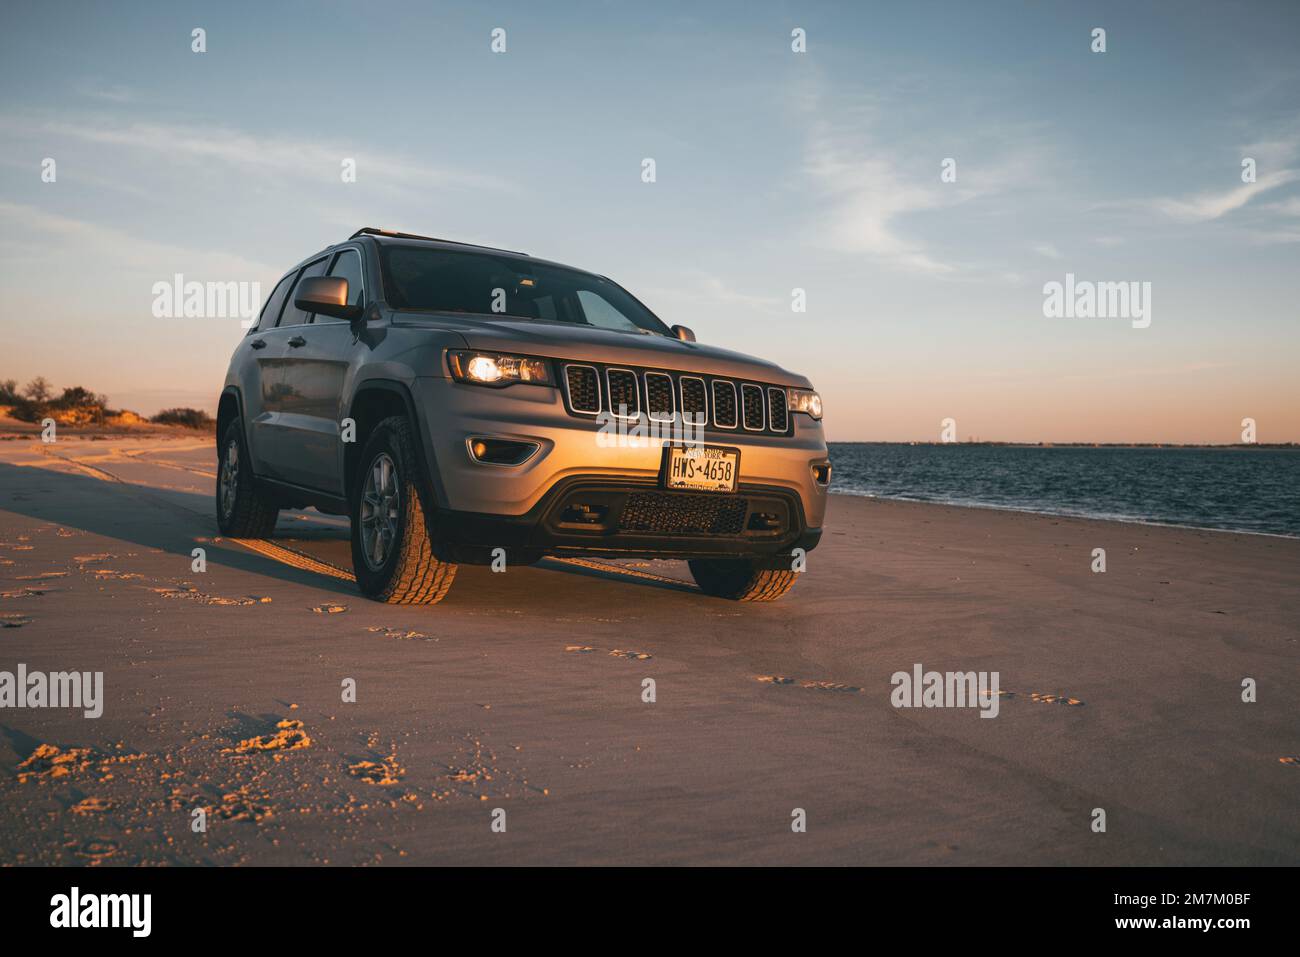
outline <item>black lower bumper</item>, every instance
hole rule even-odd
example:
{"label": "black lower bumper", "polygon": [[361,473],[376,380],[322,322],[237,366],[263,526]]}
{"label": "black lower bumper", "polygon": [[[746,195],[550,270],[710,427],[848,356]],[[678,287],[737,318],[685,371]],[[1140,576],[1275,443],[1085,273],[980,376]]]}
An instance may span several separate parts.
{"label": "black lower bumper", "polygon": [[490,564],[496,549],[504,549],[509,563],[528,564],[546,555],[645,557],[650,558],[748,558],[788,567],[793,549],[813,550],[820,540],[821,528],[808,529],[799,496],[787,489],[743,484],[734,494],[666,491],[653,480],[571,477],[555,484],[530,512],[517,516],[440,510],[434,521],[435,547],[441,559],[469,564]]}

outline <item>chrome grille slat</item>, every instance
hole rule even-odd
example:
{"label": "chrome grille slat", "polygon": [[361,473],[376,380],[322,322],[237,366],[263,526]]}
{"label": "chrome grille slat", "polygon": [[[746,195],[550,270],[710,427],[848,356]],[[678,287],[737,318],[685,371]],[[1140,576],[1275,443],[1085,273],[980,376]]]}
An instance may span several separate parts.
{"label": "chrome grille slat", "polygon": [[643,374],[646,390],[647,414],[651,420],[672,422],[676,411],[675,390],[672,377],[665,373],[648,371]]}
{"label": "chrome grille slat", "polygon": [[638,378],[632,370],[612,367],[606,369],[606,381],[609,411],[617,417],[632,418],[640,415],[640,392]]}
{"label": "chrome grille slat", "polygon": [[784,389],[773,387],[767,389],[768,426],[771,431],[781,433],[788,432],[789,426],[786,393]]}
{"label": "chrome grille slat", "polygon": [[570,409],[574,412],[585,415],[598,415],[601,409],[601,398],[598,372],[593,366],[573,364],[565,366],[565,386]]}
{"label": "chrome grille slat", "polygon": [[733,429],[738,426],[738,397],[734,383],[727,380],[714,379],[712,383],[712,393],[714,412],[714,425],[720,428]]}
{"label": "chrome grille slat", "polygon": [[684,419],[689,419],[694,423],[702,426],[708,424],[708,413],[707,388],[704,380],[697,376],[679,375],[680,406]]}
{"label": "chrome grille slat", "polygon": [[747,431],[763,431],[765,426],[764,393],[762,387],[751,383],[743,383],[741,387],[742,403],[742,419],[744,427]]}

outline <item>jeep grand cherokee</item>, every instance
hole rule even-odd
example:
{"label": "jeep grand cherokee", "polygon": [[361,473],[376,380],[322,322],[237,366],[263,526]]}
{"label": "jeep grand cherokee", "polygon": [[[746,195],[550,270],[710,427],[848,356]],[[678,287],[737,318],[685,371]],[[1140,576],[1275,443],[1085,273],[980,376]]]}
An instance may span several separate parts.
{"label": "jeep grand cherokee", "polygon": [[350,517],[353,565],[359,587],[366,596],[393,603],[436,603],[448,592],[458,563],[534,562],[546,555],[685,559],[704,593],[739,600],[774,600],[791,588],[800,557],[819,541],[831,471],[821,425],[821,400],[807,379],[765,361],[698,343],[688,328],[667,325],[625,290],[607,278],[511,251],[366,228],[303,261],[280,280],[231,359],[217,415],[217,516],[223,535],[248,538],[271,536],[280,508],[308,508]]}

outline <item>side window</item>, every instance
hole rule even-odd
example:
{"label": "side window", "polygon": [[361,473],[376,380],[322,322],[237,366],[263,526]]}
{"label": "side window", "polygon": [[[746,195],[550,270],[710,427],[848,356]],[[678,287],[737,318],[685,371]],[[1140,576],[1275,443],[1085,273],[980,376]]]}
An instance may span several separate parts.
{"label": "side window", "polygon": [[[327,275],[344,278],[348,281],[349,295],[349,302],[354,305],[364,306],[366,302],[361,258],[358,252],[352,249],[344,249],[337,254]],[[344,321],[315,313],[312,321],[318,323],[330,323]]]}
{"label": "side window", "polygon": [[299,277],[298,282],[294,284],[294,293],[289,296],[278,324],[281,327],[302,324],[309,321],[310,315],[295,306],[293,300],[298,286],[303,279],[323,275],[326,267],[327,259],[323,258],[310,264],[303,269]]}
{"label": "side window", "polygon": [[256,326],[252,332],[265,331],[274,327],[290,286],[296,277],[296,273],[290,273],[281,279],[266,301]]}

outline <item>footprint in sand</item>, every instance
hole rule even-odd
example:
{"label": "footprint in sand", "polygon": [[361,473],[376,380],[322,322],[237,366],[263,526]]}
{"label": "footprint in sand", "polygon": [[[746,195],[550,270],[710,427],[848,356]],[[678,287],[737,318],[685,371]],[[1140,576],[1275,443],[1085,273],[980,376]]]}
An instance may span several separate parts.
{"label": "footprint in sand", "polygon": [[322,604],[324,605],[313,606],[309,609],[318,614],[338,614],[348,612],[348,606],[337,604]]}
{"label": "footprint in sand", "polygon": [[91,573],[96,580],[143,580],[144,576],[136,573],[128,573],[107,569],[91,569]]}
{"label": "footprint in sand", "polygon": [[13,613],[4,613],[0,615],[0,628],[18,628],[31,623],[33,619],[29,617]]}
{"label": "footprint in sand", "polygon": [[402,640],[438,641],[438,638],[415,631],[400,629],[387,626],[367,626],[366,631],[372,633],[379,634],[383,637]]}
{"label": "footprint in sand", "polygon": [[602,651],[609,656],[630,660],[643,661],[653,659],[651,654],[619,649],[606,650],[584,645],[569,645],[565,647],[565,652],[572,653],[587,654]]}
{"label": "footprint in sand", "polygon": [[1300,768],[1300,756],[1283,756],[1278,759],[1280,763],[1293,767]]}
{"label": "footprint in sand", "polygon": [[406,772],[397,762],[394,752],[380,762],[368,761],[361,761],[349,766],[348,770],[352,776],[372,785],[397,785]]}
{"label": "footprint in sand", "polygon": [[286,719],[277,723],[275,733],[241,740],[234,748],[221,749],[223,753],[247,754],[270,751],[279,752],[309,748],[313,742],[304,730],[303,722],[295,719]]}
{"label": "footprint in sand", "polygon": [[90,839],[79,846],[75,852],[80,857],[86,858],[91,865],[96,865],[117,856],[120,848],[116,842],[109,840]]}
{"label": "footprint in sand", "polygon": [[201,592],[191,586],[184,588],[156,587],[149,589],[165,598],[177,598],[194,601],[207,605],[228,606],[247,606],[271,602],[272,598],[268,596],[250,596],[238,598],[230,598]]}
{"label": "footprint in sand", "polygon": [[14,599],[34,597],[40,597],[50,592],[52,589],[35,586],[24,586],[20,588],[0,592],[0,599]]}
{"label": "footprint in sand", "polygon": [[90,796],[83,799],[69,809],[72,813],[85,816],[110,812],[114,806],[107,798]]}
{"label": "footprint in sand", "polygon": [[242,786],[236,791],[224,794],[220,805],[215,808],[215,813],[224,820],[261,822],[273,817],[273,809],[270,805],[259,803],[266,797],[252,795],[248,786]]}
{"label": "footprint in sand", "polygon": [[1043,694],[1034,692],[1030,694],[1030,699],[1037,703],[1059,704],[1069,706],[1081,706],[1084,704],[1081,700],[1063,695]]}
{"label": "footprint in sand", "polygon": [[74,556],[73,560],[80,565],[97,564],[119,556],[109,553],[96,553],[86,555]]}
{"label": "footprint in sand", "polygon": [[92,752],[90,748],[70,748],[65,751],[56,746],[42,743],[33,751],[31,755],[17,766],[19,784],[35,780],[47,780],[67,777],[88,767],[92,759]]}
{"label": "footprint in sand", "polygon": [[65,571],[59,571],[55,572],[44,572],[36,574],[15,576],[14,580],[19,581],[38,581],[66,577],[69,573]]}
{"label": "footprint in sand", "polygon": [[761,683],[776,685],[797,685],[802,688],[810,690],[825,691],[850,694],[863,694],[863,688],[856,686],[821,680],[802,680],[787,676],[767,675],[759,675],[754,678]]}

